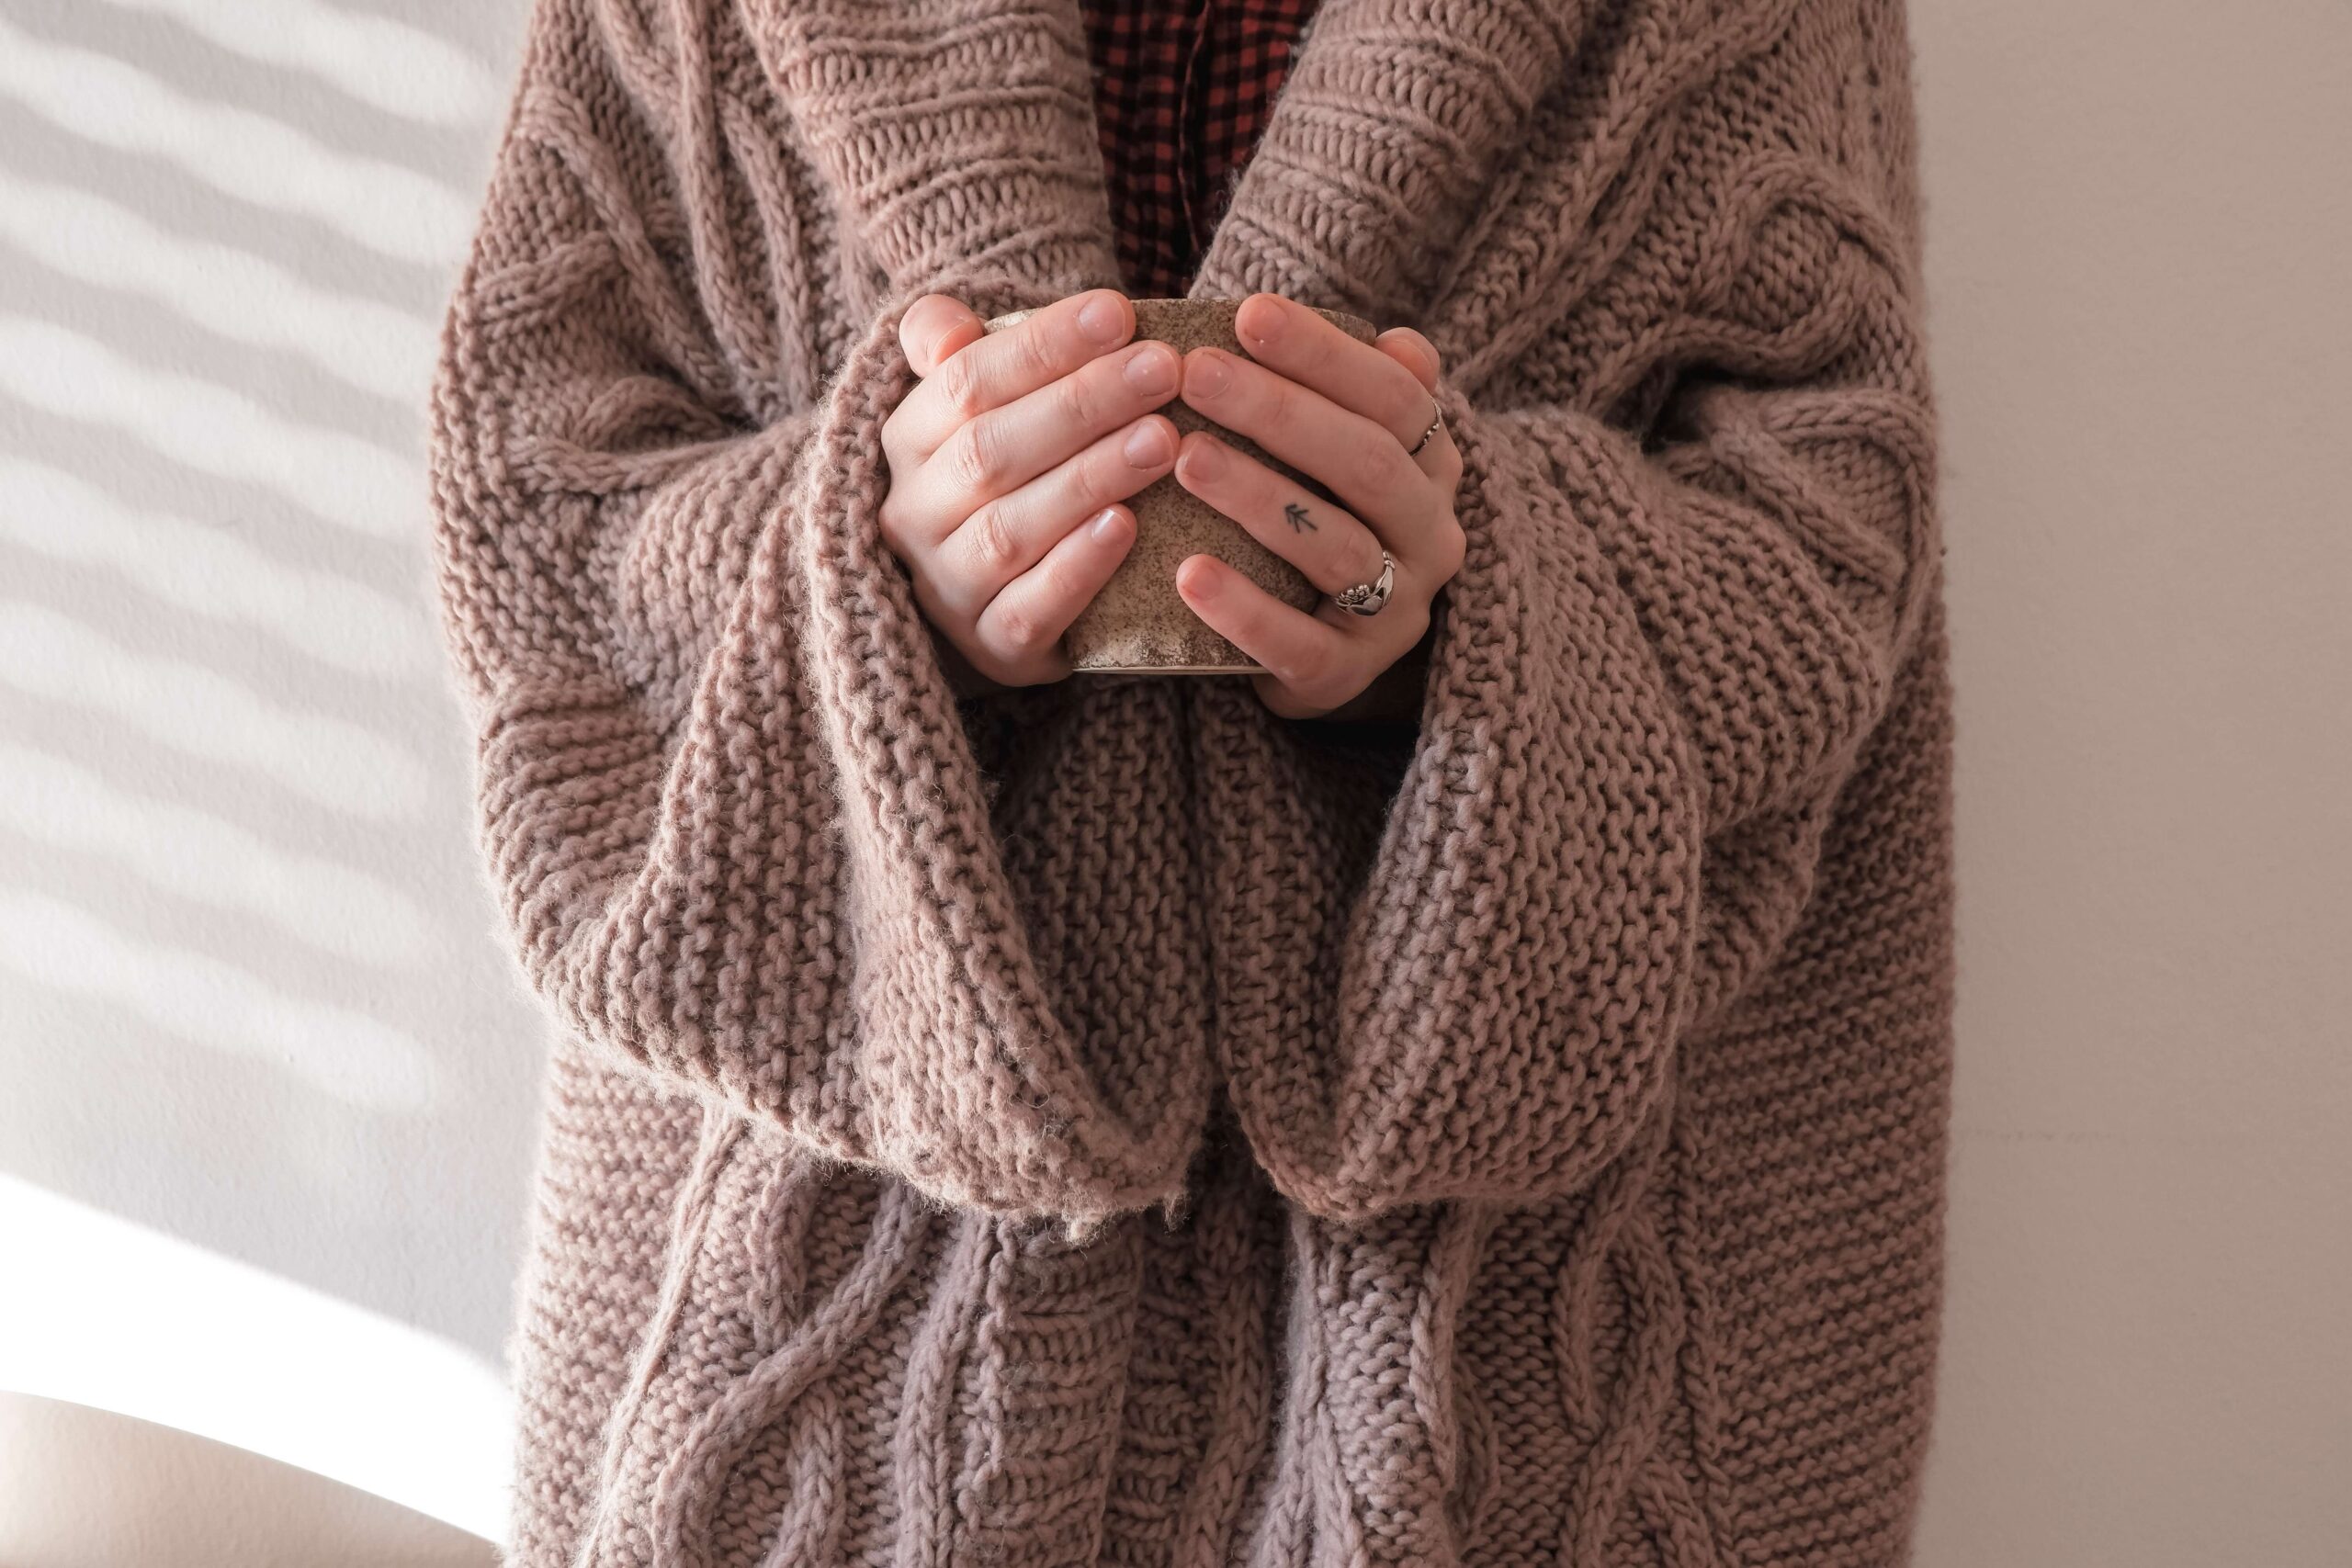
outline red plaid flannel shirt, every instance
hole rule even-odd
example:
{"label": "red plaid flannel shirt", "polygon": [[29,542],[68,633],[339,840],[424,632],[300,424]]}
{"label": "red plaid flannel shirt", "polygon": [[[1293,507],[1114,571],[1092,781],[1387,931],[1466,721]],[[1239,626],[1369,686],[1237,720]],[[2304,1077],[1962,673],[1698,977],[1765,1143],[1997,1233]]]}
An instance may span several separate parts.
{"label": "red plaid flannel shirt", "polygon": [[1229,197],[1232,182],[1251,152],[1290,60],[1294,43],[1316,6],[1312,0],[1081,0],[1096,75],[1098,120],[1121,265],[1135,298],[1182,296]]}

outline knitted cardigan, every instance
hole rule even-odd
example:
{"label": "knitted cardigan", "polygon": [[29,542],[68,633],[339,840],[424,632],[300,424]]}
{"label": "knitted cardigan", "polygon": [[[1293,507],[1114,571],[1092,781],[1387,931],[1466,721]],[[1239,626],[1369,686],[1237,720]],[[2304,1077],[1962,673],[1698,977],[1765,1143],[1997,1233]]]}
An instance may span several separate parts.
{"label": "knitted cardigan", "polygon": [[877,525],[880,424],[912,382],[896,334],[906,304],[943,289],[988,314],[1119,281],[1075,0],[539,0],[476,241],[449,309],[432,414],[437,581],[477,754],[481,841],[512,946],[555,1032],[531,1247],[512,1342],[520,1410],[511,1562],[533,1565],[1508,1565],[1887,1563],[1902,1558],[1928,1423],[1937,1332],[1951,980],[1948,699],[1905,25],[1896,0],[1327,0],[1193,283],[1201,297],[1267,291],[1423,330],[1442,354],[1468,554],[1441,603],[1419,723],[1386,730],[1274,717],[1241,678],[1094,678],[959,702]]}

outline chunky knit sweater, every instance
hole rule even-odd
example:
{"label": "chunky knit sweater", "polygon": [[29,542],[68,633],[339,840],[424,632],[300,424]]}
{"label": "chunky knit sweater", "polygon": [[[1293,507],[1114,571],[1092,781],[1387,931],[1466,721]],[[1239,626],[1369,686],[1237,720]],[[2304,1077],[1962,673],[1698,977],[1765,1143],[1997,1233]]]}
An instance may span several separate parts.
{"label": "chunky knit sweater", "polygon": [[1119,278],[1076,0],[540,0],[475,245],[451,304],[433,412],[437,568],[455,665],[477,737],[481,841],[512,947],[555,1031],[533,1236],[512,1346],[521,1409],[512,1562],[534,1565],[1702,1565],[1889,1563],[1902,1557],[1928,1423],[1938,1317],[1951,995],[1950,731],[1905,39],[1897,0],[1326,0],[1193,285],[1221,298],[1263,289],[1425,332],[1445,357],[1440,401],[1464,457],[1465,565],[1442,598],[1419,723],[1383,730],[1274,717],[1242,678],[1091,678],[959,702],[878,526],[880,424],[910,386],[898,317],[933,289],[992,314]]}

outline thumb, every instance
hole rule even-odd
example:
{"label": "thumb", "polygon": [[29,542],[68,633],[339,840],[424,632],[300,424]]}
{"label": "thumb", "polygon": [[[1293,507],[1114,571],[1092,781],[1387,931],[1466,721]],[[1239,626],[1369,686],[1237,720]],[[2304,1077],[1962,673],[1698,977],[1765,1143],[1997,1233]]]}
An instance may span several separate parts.
{"label": "thumb", "polygon": [[985,334],[985,324],[967,305],[950,295],[930,294],[917,299],[900,315],[899,341],[910,367],[918,376],[928,377],[958,350]]}

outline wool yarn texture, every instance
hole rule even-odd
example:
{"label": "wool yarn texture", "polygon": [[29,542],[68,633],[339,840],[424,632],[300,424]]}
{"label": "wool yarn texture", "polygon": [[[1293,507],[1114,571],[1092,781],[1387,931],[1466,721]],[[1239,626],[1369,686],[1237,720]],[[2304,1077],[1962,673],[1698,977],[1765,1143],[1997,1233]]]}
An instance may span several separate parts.
{"label": "wool yarn texture", "polygon": [[1076,0],[537,0],[472,248],[449,304],[431,414],[435,565],[455,685],[473,736],[484,873],[550,1039],[531,1241],[510,1348],[519,1408],[510,1562],[522,1564],[1508,1568],[1894,1563],[1905,1556],[1933,1402],[1951,1033],[1951,722],[1905,21],[1897,0],[1325,0],[1191,287],[1221,299],[1263,290],[1425,333],[1444,357],[1439,401],[1464,457],[1464,566],[1439,600],[1419,722],[1384,728],[1275,717],[1241,677],[1099,679],[959,699],[879,527],[882,423],[914,383],[897,328],[923,294],[954,293],[984,317],[1121,282]]}

